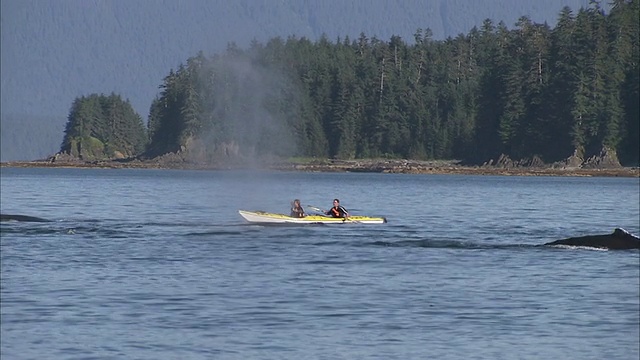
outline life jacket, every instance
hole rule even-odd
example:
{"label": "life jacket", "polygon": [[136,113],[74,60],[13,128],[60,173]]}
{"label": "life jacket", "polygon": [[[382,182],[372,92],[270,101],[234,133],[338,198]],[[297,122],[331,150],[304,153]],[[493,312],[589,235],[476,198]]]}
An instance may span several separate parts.
{"label": "life jacket", "polygon": [[293,217],[300,218],[304,217],[304,211],[302,207],[297,208],[293,207],[292,207],[290,216]]}
{"label": "life jacket", "polygon": [[333,207],[332,206],[331,211],[334,217],[340,217],[340,212],[337,208]]}

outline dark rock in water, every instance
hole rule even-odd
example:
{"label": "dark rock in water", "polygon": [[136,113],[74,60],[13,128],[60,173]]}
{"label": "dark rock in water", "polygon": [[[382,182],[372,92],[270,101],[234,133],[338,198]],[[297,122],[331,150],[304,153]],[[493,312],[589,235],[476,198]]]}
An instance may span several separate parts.
{"label": "dark rock in water", "polygon": [[31,222],[50,222],[50,220],[45,219],[37,217],[30,216],[24,215],[2,214],[0,214],[0,221],[4,222],[5,221],[10,221]]}
{"label": "dark rock in water", "polygon": [[579,237],[575,237],[559,240],[544,244],[545,245],[556,245],[579,246],[617,250],[634,249],[640,249],[640,238],[620,228],[616,228],[612,234],[600,235],[591,235]]}

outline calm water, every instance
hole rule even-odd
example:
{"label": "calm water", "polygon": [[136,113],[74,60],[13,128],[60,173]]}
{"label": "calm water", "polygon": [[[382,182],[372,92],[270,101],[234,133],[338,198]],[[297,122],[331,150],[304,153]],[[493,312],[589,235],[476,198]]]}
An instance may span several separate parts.
{"label": "calm water", "polygon": [[[637,359],[640,355],[640,256],[638,251],[605,251],[540,247],[542,243],[572,236],[610,233],[616,226],[640,234],[639,179],[357,174],[344,174],[3,168],[1,172],[1,213],[34,215],[54,221],[46,223],[1,223],[1,359],[512,359]],[[352,214],[387,216],[389,222],[383,225],[265,226],[246,224],[236,211],[240,209],[286,212],[294,197],[300,197],[303,204],[326,208],[336,196]]]}

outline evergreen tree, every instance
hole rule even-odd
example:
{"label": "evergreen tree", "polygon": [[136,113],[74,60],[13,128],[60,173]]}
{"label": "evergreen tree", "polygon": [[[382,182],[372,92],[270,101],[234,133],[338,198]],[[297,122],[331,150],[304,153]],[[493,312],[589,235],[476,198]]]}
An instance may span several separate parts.
{"label": "evergreen tree", "polygon": [[110,96],[94,94],[75,99],[71,108],[62,145],[61,151],[85,160],[100,160],[123,157],[132,157],[140,154],[143,150],[147,139],[144,125],[140,116],[136,114],[128,100],[124,100],[118,95],[112,93]]}
{"label": "evergreen tree", "polygon": [[639,94],[638,85],[640,81],[639,76],[639,49],[640,43],[639,34],[640,2],[636,0],[614,0],[608,21],[610,30],[612,45],[611,51],[614,70],[612,74],[618,84],[620,107],[621,114],[618,125],[619,138],[618,155],[622,163],[633,166],[640,166],[640,123]]}
{"label": "evergreen tree", "polygon": [[[573,106],[578,86],[578,77],[579,73],[577,55],[576,43],[573,36],[576,25],[574,15],[569,7],[564,7],[560,13],[557,25],[551,32],[550,63],[550,70],[551,74],[545,98],[548,109],[546,113],[548,118],[546,134],[548,134],[546,145],[547,150],[542,152],[546,161],[557,161],[571,155],[584,140],[582,136],[574,137],[574,115],[582,113],[585,109],[580,110],[574,114]],[[582,108],[585,100],[580,98],[579,102]]]}
{"label": "evergreen tree", "polygon": [[[504,154],[516,159],[537,156],[548,162],[563,160],[573,154],[585,158],[605,148],[616,150],[622,160],[638,163],[638,1],[614,0],[612,14],[606,15],[596,1],[574,14],[568,7],[561,10],[555,29],[522,16],[513,30],[487,19],[480,29],[442,41],[434,41],[429,29],[417,29],[411,45],[395,35],[385,42],[362,34],[353,41],[348,37],[332,42],[324,36],[313,42],[305,38],[272,38],[264,45],[254,40],[246,51],[231,42],[226,53],[207,58],[201,53],[169,73],[149,111],[149,155],[154,156],[189,148],[189,142],[200,140],[210,154],[235,145],[245,154],[299,155],[347,159],[379,156],[426,159],[459,158],[479,164]],[[98,105],[86,105],[73,110],[85,120],[69,125],[68,132],[122,134],[120,119],[125,116],[111,109],[105,121]],[[88,144],[66,143],[69,148]]]}

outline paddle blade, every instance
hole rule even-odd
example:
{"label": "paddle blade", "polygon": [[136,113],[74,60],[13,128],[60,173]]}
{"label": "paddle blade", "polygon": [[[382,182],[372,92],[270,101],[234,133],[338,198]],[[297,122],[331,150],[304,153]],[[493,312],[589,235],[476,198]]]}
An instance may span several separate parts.
{"label": "paddle blade", "polygon": [[309,205],[306,205],[308,206],[306,207],[310,209],[318,212],[325,213],[325,211],[317,207]]}

